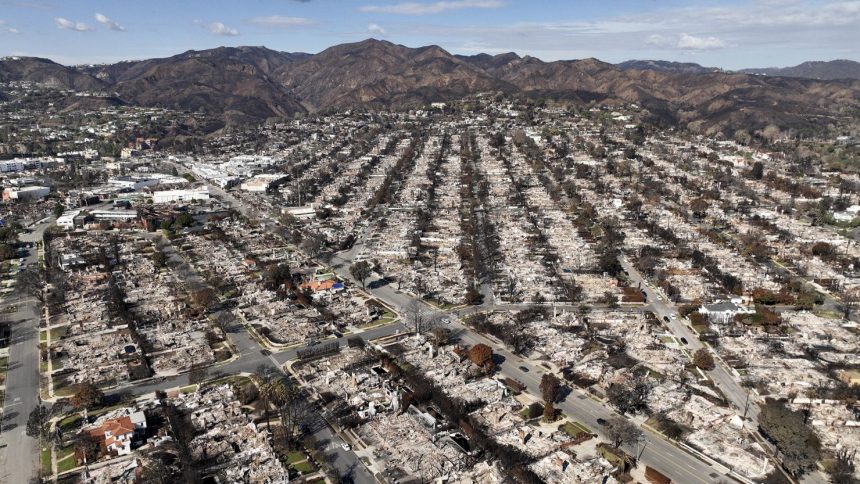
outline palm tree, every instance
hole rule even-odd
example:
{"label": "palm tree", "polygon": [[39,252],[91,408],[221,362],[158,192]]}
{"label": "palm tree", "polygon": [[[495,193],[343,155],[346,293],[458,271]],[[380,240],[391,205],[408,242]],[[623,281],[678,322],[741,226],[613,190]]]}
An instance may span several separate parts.
{"label": "palm tree", "polygon": [[266,365],[260,365],[256,370],[252,378],[257,386],[259,391],[259,395],[263,402],[263,410],[266,421],[267,431],[270,431],[270,417],[269,415],[270,405],[278,392],[276,383],[277,379],[273,369]]}

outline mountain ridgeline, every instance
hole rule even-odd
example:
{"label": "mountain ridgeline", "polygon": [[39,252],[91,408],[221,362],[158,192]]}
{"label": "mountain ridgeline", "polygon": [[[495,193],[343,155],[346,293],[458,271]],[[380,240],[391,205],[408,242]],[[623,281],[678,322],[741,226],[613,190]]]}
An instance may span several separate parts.
{"label": "mountain ridgeline", "polygon": [[815,61],[805,62],[793,67],[773,68],[744,69],[739,72],[752,74],[772,76],[793,77],[826,80],[853,79],[860,79],[860,62],[848,60],[834,60],[832,61]]}
{"label": "mountain ridgeline", "polygon": [[315,55],[279,52],[262,47],[223,47],[201,51],[189,51],[172,57],[103,65],[67,67],[42,58],[7,58],[0,61],[0,82],[29,81],[75,90],[109,92],[117,103],[203,111],[217,116],[226,124],[254,122],[306,112],[315,112],[363,106],[374,108],[400,108],[453,99],[484,92],[602,104],[635,103],[648,110],[654,117],[668,124],[727,131],[737,128],[757,129],[769,124],[800,129],[813,126],[824,116],[838,116],[860,107],[860,80],[824,80],[731,73],[689,64],[654,61],[631,61],[617,66],[594,59],[546,62],[533,57],[513,54],[461,56],[451,54],[437,46],[412,48],[372,39],[334,46]]}

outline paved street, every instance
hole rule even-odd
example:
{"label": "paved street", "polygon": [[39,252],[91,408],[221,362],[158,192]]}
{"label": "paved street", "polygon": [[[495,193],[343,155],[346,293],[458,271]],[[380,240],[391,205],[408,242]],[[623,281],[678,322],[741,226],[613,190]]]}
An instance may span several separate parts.
{"label": "paved street", "polygon": [[[2,306],[13,304],[17,307],[17,312],[1,315],[4,320],[13,322],[11,330],[4,410],[4,416],[0,433],[0,482],[17,483],[26,483],[38,475],[39,463],[38,441],[26,435],[26,425],[29,414],[38,405],[39,381],[38,326],[40,318],[39,312],[41,307],[40,302],[16,289],[10,296],[4,299]],[[31,234],[20,234],[20,240],[27,242],[40,241],[48,223],[36,226]],[[25,259],[27,266],[38,266],[38,250],[33,248]]]}
{"label": "paved street", "polygon": [[[670,476],[678,482],[691,483],[707,483],[716,482],[724,475],[707,464],[667,442],[662,437],[645,430],[646,443],[640,462],[651,466]],[[533,395],[540,395],[539,385],[541,376],[545,369],[528,360],[515,356],[500,343],[477,333],[466,327],[456,320],[449,325],[464,345],[483,343],[493,347],[494,353],[504,358],[499,367],[500,374],[522,382]],[[599,418],[607,419],[615,413],[604,404],[595,400],[576,389],[556,407],[576,420],[588,426],[597,433],[601,433],[601,428],[595,421]],[[367,289],[377,298],[398,309],[406,307],[415,298],[405,293],[397,291],[395,285],[385,285]],[[348,270],[350,262],[342,256],[335,256],[331,262],[339,276],[348,280],[352,280]],[[446,313],[437,310],[436,317],[443,317]],[[628,453],[635,454],[637,449],[627,448]],[[521,371],[520,366],[528,368],[528,372]]]}
{"label": "paved street", "polygon": [[[647,295],[648,304],[661,321],[677,339],[683,338],[687,341],[686,348],[691,354],[704,346],[694,332],[685,323],[685,319],[681,318],[676,306],[672,303],[661,299],[657,292],[648,284],[643,276],[622,256],[620,259],[622,266],[628,273],[633,285],[640,287]],[[744,415],[745,407],[747,418],[752,422],[757,422],[758,406],[753,400],[748,402],[749,392],[730,374],[730,370],[718,361],[716,367],[707,373],[710,378],[736,409],[740,415]]]}
{"label": "paved street", "polygon": [[[678,482],[693,483],[711,483],[727,479],[727,470],[722,466],[718,469],[683,450],[648,429],[644,429],[644,448],[641,452],[640,462],[658,469]],[[539,395],[540,376],[545,369],[512,354],[501,343],[474,332],[456,320],[449,323],[463,344],[472,345],[480,342],[490,345],[503,360],[499,367],[500,374],[522,382],[532,394]],[[557,407],[574,419],[588,426],[597,433],[601,433],[601,427],[597,423],[598,418],[606,419],[615,414],[612,408],[575,389]],[[416,299],[412,296],[398,290],[395,284],[388,283],[375,276],[366,282],[368,292],[401,313]],[[352,248],[348,251],[334,255],[329,262],[340,278],[361,285],[349,275],[349,268],[357,254],[361,253],[369,231],[365,228]],[[643,284],[654,311],[661,317],[668,316],[673,323],[670,328],[679,337],[683,336],[693,345],[701,344],[691,331],[670,317],[678,312],[672,307],[662,302],[650,288]],[[740,394],[745,399],[745,391],[719,366],[728,381],[715,369],[715,379],[735,405]],[[241,213],[253,216],[257,212],[244,206],[227,193],[213,186],[213,190],[235,206]],[[408,329],[398,325],[381,328],[376,332],[362,335],[367,340]],[[480,309],[515,309],[522,305],[496,305],[494,301],[486,301],[486,305]],[[293,350],[273,355],[278,362],[288,362],[294,355]],[[446,313],[427,308],[436,317],[442,318]],[[628,453],[635,454],[641,449],[627,448]],[[630,272],[629,264],[623,261],[628,272],[642,278],[635,272]],[[233,364],[248,365],[243,359]],[[222,369],[227,373],[232,367],[228,365]],[[469,312],[471,308],[462,308],[461,313]],[[524,372],[521,367],[529,369]],[[698,346],[690,346],[693,350]]]}

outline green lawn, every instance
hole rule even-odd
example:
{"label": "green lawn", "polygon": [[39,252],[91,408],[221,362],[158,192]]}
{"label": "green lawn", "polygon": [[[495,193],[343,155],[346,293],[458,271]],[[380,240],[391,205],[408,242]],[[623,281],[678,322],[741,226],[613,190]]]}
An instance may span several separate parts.
{"label": "green lawn", "polygon": [[577,438],[585,434],[590,434],[590,431],[581,424],[577,422],[569,422],[561,425],[559,429],[566,433],[572,438]]}
{"label": "green lawn", "polygon": [[67,458],[57,461],[57,470],[58,474],[71,470],[77,467],[75,459],[73,455]]}
{"label": "green lawn", "polygon": [[814,315],[824,318],[829,319],[842,319],[842,315],[837,312],[824,310],[816,308],[813,312]]}
{"label": "green lawn", "polygon": [[387,310],[385,310],[383,314],[376,320],[364,323],[357,326],[362,329],[366,329],[387,324],[388,324],[396,320],[397,318],[396,314]]}
{"label": "green lawn", "polygon": [[8,358],[6,357],[0,357],[0,373],[4,373],[7,369],[8,362]]}
{"label": "green lawn", "polygon": [[455,304],[447,303],[443,303],[434,299],[425,299],[425,301],[426,301],[432,305],[444,311],[446,311],[454,308],[458,306]]}
{"label": "green lawn", "polygon": [[74,452],[74,445],[70,445],[66,447],[58,450],[56,454],[56,456],[58,461],[64,459],[68,457],[73,456]]}
{"label": "green lawn", "polygon": [[306,460],[305,456],[302,452],[298,451],[293,451],[288,453],[287,460],[287,464],[292,464],[301,461]]}
{"label": "green lawn", "polygon": [[73,414],[61,420],[58,424],[61,429],[65,432],[73,429],[77,427],[82,419],[81,415],[77,414]]}
{"label": "green lawn", "polygon": [[180,393],[187,394],[195,392],[197,389],[197,385],[189,385],[180,388]]}
{"label": "green lawn", "polygon": [[39,332],[39,342],[42,343],[47,343],[47,331],[42,330],[42,331]]}
{"label": "green lawn", "polygon": [[48,476],[52,475],[52,463],[51,448],[44,448],[41,452],[41,460],[42,472],[43,476]]}
{"label": "green lawn", "polygon": [[311,473],[315,471],[315,468],[310,462],[305,461],[301,462],[292,464],[292,467],[297,471],[303,474]]}
{"label": "green lawn", "polygon": [[598,454],[604,458],[612,464],[617,467],[621,467],[623,464],[623,459],[611,452],[605,447],[597,447]]}
{"label": "green lawn", "polygon": [[232,375],[215,379],[208,382],[206,382],[210,385],[219,385],[226,384],[245,385],[254,381],[249,377],[238,375]]}

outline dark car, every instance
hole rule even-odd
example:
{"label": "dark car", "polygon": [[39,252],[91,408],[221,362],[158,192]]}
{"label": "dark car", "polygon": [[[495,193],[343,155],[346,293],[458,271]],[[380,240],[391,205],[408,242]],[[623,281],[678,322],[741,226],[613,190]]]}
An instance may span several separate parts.
{"label": "dark car", "polygon": [[684,345],[688,345],[688,341],[685,339],[687,338],[681,337],[680,340]]}
{"label": "dark car", "polygon": [[519,366],[518,369],[522,371],[528,373],[530,371],[527,367],[523,366]]}
{"label": "dark car", "polygon": [[602,418],[598,418],[596,421],[598,425],[602,425],[600,426],[606,425],[607,421],[606,420]]}
{"label": "dark car", "polygon": [[664,316],[663,319],[666,323],[670,322],[670,320],[668,316]]}

